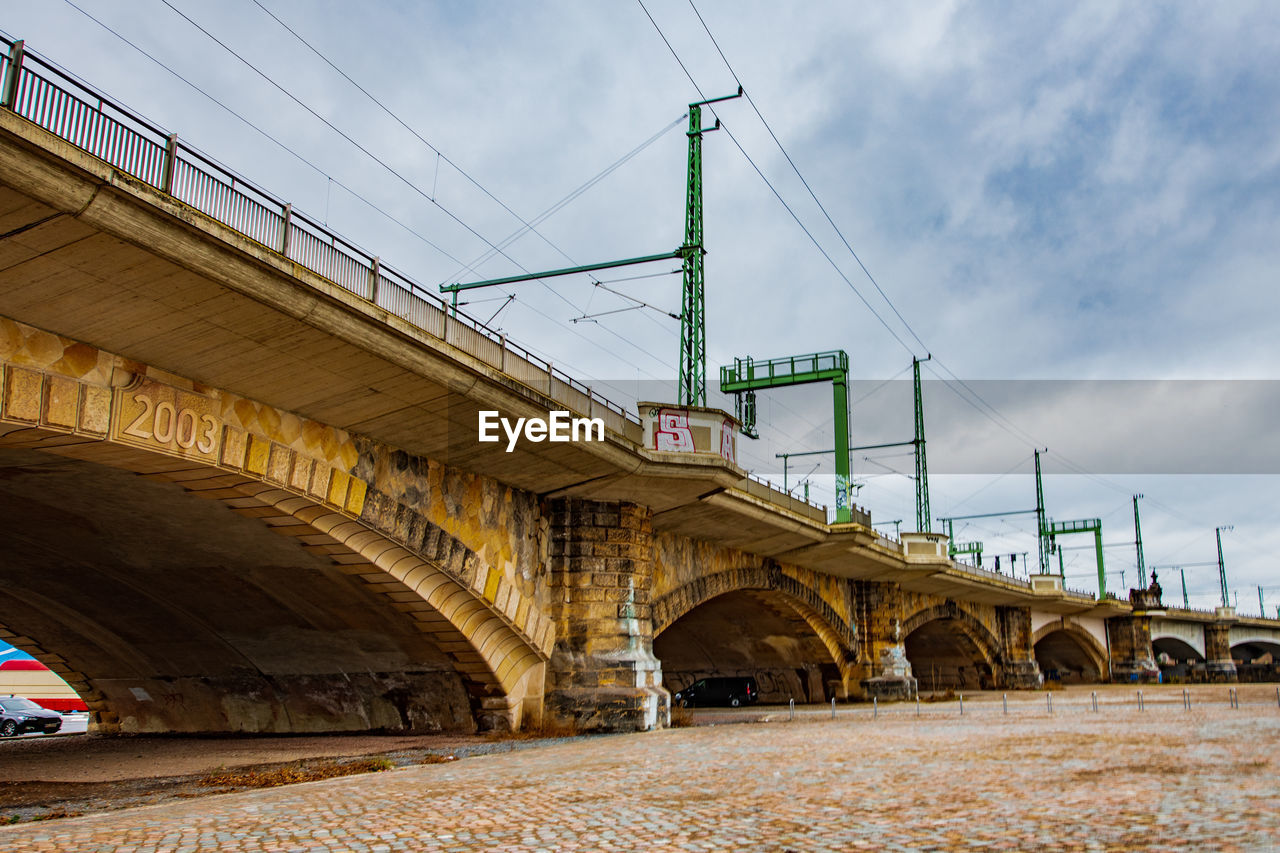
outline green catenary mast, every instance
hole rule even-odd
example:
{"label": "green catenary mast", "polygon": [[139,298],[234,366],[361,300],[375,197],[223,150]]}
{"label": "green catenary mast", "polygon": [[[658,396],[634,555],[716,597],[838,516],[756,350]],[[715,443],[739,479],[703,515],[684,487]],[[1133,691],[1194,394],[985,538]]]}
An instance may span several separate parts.
{"label": "green catenary mast", "polygon": [[679,374],[677,401],[681,406],[706,406],[706,363],[703,224],[702,175],[702,134],[720,128],[719,118],[712,128],[702,128],[701,107],[706,105],[739,97],[744,93],[740,86],[737,94],[689,104],[688,155],[685,237],[681,250],[683,257],[683,280]]}
{"label": "green catenary mast", "polygon": [[[924,420],[920,371],[920,360],[913,357],[914,405],[915,436],[913,442],[915,447],[917,532],[931,532],[931,517],[927,476],[927,465],[925,447]],[[932,359],[930,354],[924,361]]]}
{"label": "green catenary mast", "polygon": [[702,134],[720,128],[719,120],[710,128],[701,127],[701,106],[741,97],[744,90],[740,87],[736,94],[689,104],[689,145],[684,243],[673,252],[596,263],[534,273],[526,273],[474,282],[440,285],[439,291],[451,293],[455,314],[460,291],[648,263],[673,258],[682,258],[683,284],[678,389],[678,404],[684,406],[706,406],[705,366],[706,360],[704,294],[702,171]]}

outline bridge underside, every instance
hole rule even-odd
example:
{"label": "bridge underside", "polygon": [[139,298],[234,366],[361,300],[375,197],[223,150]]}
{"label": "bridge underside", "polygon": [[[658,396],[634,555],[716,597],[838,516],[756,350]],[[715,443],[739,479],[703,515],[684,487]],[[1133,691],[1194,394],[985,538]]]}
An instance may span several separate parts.
{"label": "bridge underside", "polygon": [[661,661],[664,685],[673,693],[702,677],[717,675],[750,675],[756,677],[761,702],[772,703],[826,701],[841,692],[842,676],[831,654],[809,623],[778,593],[761,590],[743,590],[718,596],[700,605],[668,627],[654,639],[654,655]]}
{"label": "bridge underside", "polygon": [[921,693],[947,690],[984,689],[994,686],[995,675],[992,663],[958,621],[944,618],[928,622],[918,627],[904,639],[905,653]]}
{"label": "bridge underside", "polygon": [[214,732],[220,731],[475,730],[473,700],[449,656],[407,616],[379,600],[331,560],[308,552],[296,537],[277,535],[269,524],[183,490],[180,486],[103,465],[33,450],[0,447],[0,536],[7,546],[0,562],[0,612],[4,627],[78,688],[106,730]]}
{"label": "bridge underside", "polygon": [[1034,644],[1035,659],[1041,671],[1047,679],[1068,683],[1099,683],[1106,677],[1105,660],[1086,647],[1080,639],[1065,631],[1053,631]]}
{"label": "bridge underside", "polygon": [[1262,641],[1250,641],[1233,645],[1231,649],[1232,658],[1235,659],[1239,681],[1273,681],[1280,680],[1280,642]]}

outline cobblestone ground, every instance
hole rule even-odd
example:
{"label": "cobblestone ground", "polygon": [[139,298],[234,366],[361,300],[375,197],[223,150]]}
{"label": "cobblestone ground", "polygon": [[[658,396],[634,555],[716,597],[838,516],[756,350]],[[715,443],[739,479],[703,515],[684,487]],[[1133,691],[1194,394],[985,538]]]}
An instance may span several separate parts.
{"label": "cobblestone ground", "polygon": [[1005,716],[999,694],[944,704],[885,707],[874,717],[870,709],[842,705],[833,721],[828,710],[775,711],[770,723],[684,728],[642,735],[591,738],[535,750],[81,817],[0,828],[0,849],[30,851],[330,851],[725,850],[747,848],[793,851],[1003,849],[1113,849],[1270,850],[1280,845],[1280,709],[1266,691],[1241,689],[1241,708],[1230,708],[1225,687],[1185,711],[1178,688],[1147,689],[1144,712],[1137,709],[1135,690],[1106,691],[1095,714],[1088,693],[1057,694],[1052,716],[1044,694],[1012,696]]}

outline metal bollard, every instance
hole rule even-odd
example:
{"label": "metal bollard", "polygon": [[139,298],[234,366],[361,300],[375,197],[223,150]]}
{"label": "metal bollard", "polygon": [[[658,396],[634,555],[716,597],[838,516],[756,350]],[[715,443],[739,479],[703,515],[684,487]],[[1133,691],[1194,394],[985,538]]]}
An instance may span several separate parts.
{"label": "metal bollard", "polygon": [[1098,712],[1097,694],[1094,690],[1091,694],[1092,711],[1096,713]]}
{"label": "metal bollard", "polygon": [[878,718],[878,697],[873,697],[873,719]]}
{"label": "metal bollard", "polygon": [[960,715],[963,715],[964,713],[963,695],[958,693],[959,701],[959,705]]}
{"label": "metal bollard", "polygon": [[1191,706],[1190,701],[1190,696],[1189,691],[1185,687],[1182,691],[1183,699],[1184,709],[1189,710]]}
{"label": "metal bollard", "polygon": [[1229,689],[1229,696],[1230,706],[1233,710],[1239,708],[1237,689],[1233,687]]}
{"label": "metal bollard", "polygon": [[915,700],[916,710],[916,716],[919,717],[920,715],[920,701],[917,693]]}
{"label": "metal bollard", "polygon": [[1053,712],[1052,693],[1046,693],[1047,707],[1048,713],[1052,716]]}
{"label": "metal bollard", "polygon": [[1008,714],[1007,697],[1007,693],[1003,694],[1002,695],[1003,712],[1005,716]]}
{"label": "metal bollard", "polygon": [[1143,712],[1144,708],[1143,695],[1141,690],[1137,691],[1138,710]]}
{"label": "metal bollard", "polygon": [[789,699],[789,721],[794,721],[795,702],[794,698]]}
{"label": "metal bollard", "polygon": [[834,720],[836,717],[836,701],[834,696],[831,701],[831,718]]}
{"label": "metal bollard", "polygon": [[1277,703],[1279,707],[1280,705],[1280,687],[1277,687],[1276,692]]}

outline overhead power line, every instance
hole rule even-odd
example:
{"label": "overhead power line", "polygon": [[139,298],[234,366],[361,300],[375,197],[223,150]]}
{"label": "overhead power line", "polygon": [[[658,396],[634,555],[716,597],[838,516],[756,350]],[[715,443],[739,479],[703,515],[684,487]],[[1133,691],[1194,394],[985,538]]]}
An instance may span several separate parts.
{"label": "overhead power line", "polygon": [[[246,67],[387,171],[411,190],[435,206],[468,232],[491,247],[496,248],[490,240],[424,191],[392,166],[299,98],[185,13],[168,0],[161,0],[162,3],[235,58]],[[519,267],[518,262],[503,253],[501,253]]]}
{"label": "overhead power line", "polygon": [[[424,198],[469,232],[523,271],[528,272],[526,268],[487,238],[395,169],[272,78],[167,0],[160,1],[264,80],[387,171],[417,194]],[[534,308],[526,302],[520,303],[554,323],[566,329],[591,345],[614,357],[617,353],[592,340],[570,326]],[[601,323],[601,329],[664,367],[670,367],[648,348],[644,348]],[[551,293],[577,311],[581,309],[553,288],[539,280]],[[654,379],[662,379],[630,362],[635,367]]]}
{"label": "overhead power line", "polygon": [[[745,159],[812,243],[865,306],[895,340],[911,355],[917,355],[912,349],[876,310],[861,292],[843,272],[785,199],[747,152],[736,136],[712,106],[708,108]],[[702,99],[707,100],[706,96],[647,8],[642,0],[637,1],[671,53]]]}
{"label": "overhead power line", "polygon": [[[391,109],[277,15],[257,0],[252,1],[304,46],[420,142],[518,221],[522,226],[496,244],[485,240],[490,248],[470,263],[460,263],[459,269],[440,283],[445,283],[473,270],[497,254],[512,260],[503,250],[527,233],[533,232],[545,243],[572,264],[577,265],[578,261],[535,228],[647,148],[684,120],[682,115],[538,215],[530,221],[525,219],[435,146]],[[597,324],[607,333],[664,367],[668,366],[662,359],[654,355],[652,348],[639,345],[632,339],[603,324]],[[585,309],[542,280],[535,279],[540,285],[579,314],[585,314]],[[573,334],[586,341],[592,341],[574,329]],[[434,191],[428,198],[438,206]],[[552,320],[562,327],[566,324]]]}
{"label": "overhead power line", "polygon": [[[748,102],[775,143],[831,227],[877,291],[917,343],[928,353],[928,348],[919,336],[883,290],[818,198],[815,192],[775,133],[772,127],[765,118],[747,90],[743,87],[744,93]],[[689,4],[734,80],[742,88],[742,83],[693,1],[689,0]]]}
{"label": "overhead power line", "polygon": [[[548,245],[563,256],[569,258],[561,249],[549,240],[500,199],[438,149],[382,102],[291,27],[258,0],[253,3],[292,35],[302,44],[367,97],[375,105],[483,193],[524,225],[525,229],[534,233]],[[434,203],[434,193],[430,198]]]}
{"label": "overhead power line", "polygon": [[462,263],[450,253],[402,221],[381,208],[364,196],[342,182],[277,138],[264,130],[221,100],[183,75],[71,0],[63,0],[70,6],[146,58],[197,92],[287,153],[360,201],[455,263]]}

